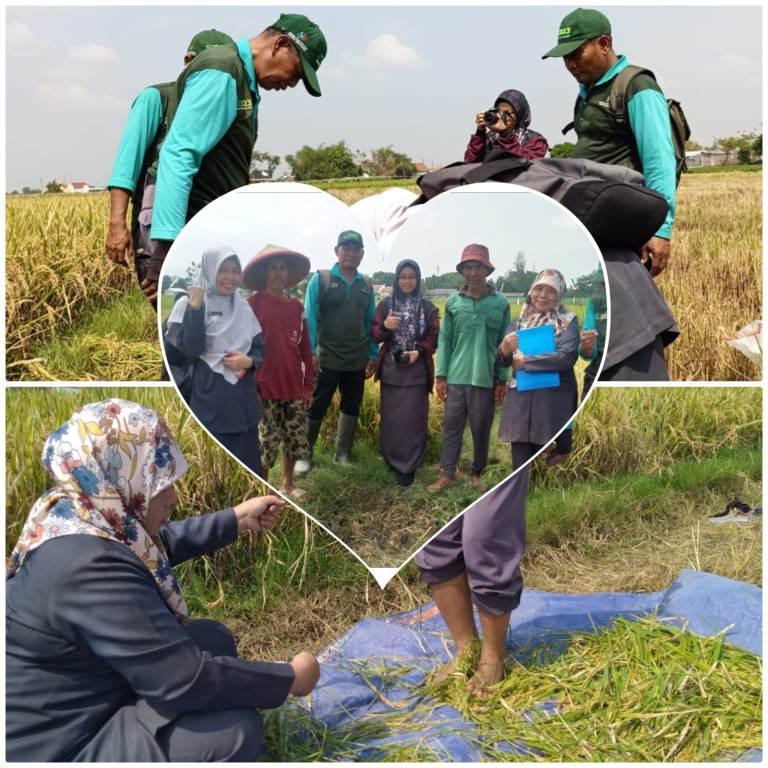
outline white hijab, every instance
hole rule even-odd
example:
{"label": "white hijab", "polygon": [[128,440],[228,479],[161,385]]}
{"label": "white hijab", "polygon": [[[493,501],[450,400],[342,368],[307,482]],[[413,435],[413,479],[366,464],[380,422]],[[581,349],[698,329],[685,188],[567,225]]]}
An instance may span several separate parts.
{"label": "white hijab", "polygon": [[[237,351],[247,354],[251,347],[253,338],[261,332],[261,327],[253,311],[238,292],[228,295],[219,294],[216,289],[216,277],[221,266],[227,259],[234,258],[240,263],[239,258],[232,248],[223,246],[206,250],[202,255],[200,271],[193,284],[207,288],[204,302],[206,338],[205,351],[200,357],[212,370],[221,375],[231,384],[236,384],[239,379],[236,373],[224,365],[223,359],[227,353]],[[175,305],[168,320],[169,325],[175,323],[181,324],[189,303],[187,297],[182,297]]]}

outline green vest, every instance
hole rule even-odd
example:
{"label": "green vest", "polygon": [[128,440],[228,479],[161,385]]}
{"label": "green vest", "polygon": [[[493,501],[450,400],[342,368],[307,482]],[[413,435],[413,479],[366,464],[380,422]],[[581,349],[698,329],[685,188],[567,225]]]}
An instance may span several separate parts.
{"label": "green vest", "polygon": [[177,102],[172,105],[171,122],[182,96],[187,79],[194,73],[208,69],[216,69],[230,74],[235,81],[237,96],[237,110],[235,120],[221,139],[205,156],[198,172],[194,178],[190,194],[187,216],[187,221],[206,205],[221,196],[235,189],[248,184],[252,152],[257,136],[253,99],[244,65],[234,44],[226,44],[207,49],[198,54],[182,72],[177,81]]}
{"label": "green vest", "polygon": [[[617,125],[609,103],[610,92],[613,82],[613,77],[606,82],[590,87],[585,98],[580,95],[576,101],[574,112],[574,126],[578,139],[570,158],[587,159],[607,164],[626,166],[642,173],[642,168],[634,137],[628,124],[624,128]],[[648,89],[661,90],[653,78],[645,74],[640,74],[630,81],[627,91],[626,106],[637,92]]]}
{"label": "green vest", "polygon": [[321,295],[319,304],[317,346],[322,368],[341,371],[356,371],[365,369],[368,361],[369,330],[366,326],[366,315],[371,302],[372,286],[368,278],[358,278],[350,286],[331,272],[329,284],[323,289],[321,274],[320,287]]}
{"label": "green vest", "polygon": [[153,140],[147,149],[132,197],[132,233],[138,226],[138,216],[142,206],[142,199],[147,181],[152,184],[156,180],[160,149],[168,131],[169,123],[169,113],[171,104],[175,103],[176,87],[176,81],[152,85],[160,94],[162,109],[162,120]]}

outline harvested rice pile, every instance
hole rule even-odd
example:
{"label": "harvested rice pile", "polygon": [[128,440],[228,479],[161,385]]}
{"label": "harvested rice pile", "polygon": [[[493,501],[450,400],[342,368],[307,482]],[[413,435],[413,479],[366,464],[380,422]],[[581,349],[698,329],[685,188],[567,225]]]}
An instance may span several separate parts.
{"label": "harvested rice pile", "polygon": [[[449,681],[448,701],[477,726],[489,757],[496,760],[593,761],[712,761],[734,759],[745,750],[762,745],[761,658],[725,644],[722,635],[706,638],[650,620],[630,621],[620,620],[604,632],[572,635],[567,650],[558,658],[523,664],[515,661],[506,678],[486,703],[467,697],[461,676]],[[531,751],[511,755],[509,742],[524,743]]]}

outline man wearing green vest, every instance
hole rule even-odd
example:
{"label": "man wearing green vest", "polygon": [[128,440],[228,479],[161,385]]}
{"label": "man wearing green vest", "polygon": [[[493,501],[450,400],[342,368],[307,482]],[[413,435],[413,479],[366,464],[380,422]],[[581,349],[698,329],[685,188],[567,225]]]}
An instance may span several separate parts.
{"label": "man wearing green vest", "polygon": [[276,22],[255,37],[208,49],[196,57],[178,78],[175,98],[169,114],[169,129],[160,153],[150,237],[161,244],[152,257],[142,288],[150,302],[156,301],[160,271],[166,253],[186,222],[207,204],[230,191],[248,184],[252,151],[257,137],[257,122],[260,90],[287,90],[302,80],[311,95],[321,96],[316,72],[328,52],[322,31],[304,15],[283,13]]}
{"label": "man wearing green vest", "polygon": [[575,107],[573,125],[577,134],[577,142],[570,157],[629,167],[643,174],[645,186],[663,196],[668,204],[667,216],[661,228],[644,245],[638,255],[629,249],[607,249],[603,250],[612,296],[611,337],[600,380],[664,381],[669,377],[662,349],[680,335],[673,315],[650,275],[657,275],[665,269],[670,255],[670,242],[676,202],[676,159],[671,130],[669,106],[654,77],[646,72],[635,74],[627,83],[621,120],[612,106],[611,95],[617,78],[629,65],[627,58],[614,52],[610,21],[597,10],[579,8],[567,15],[560,24],[557,44],[541,58],[562,57],[567,69],[580,85]]}
{"label": "man wearing green vest", "polygon": [[313,450],[323,419],[337,388],[341,393],[340,415],[337,431],[335,462],[344,465],[351,464],[350,452],[359,411],[363,396],[365,379],[373,375],[379,347],[370,334],[375,308],[372,281],[357,271],[365,251],[362,237],[357,231],[347,230],[339,234],[335,251],[337,262],[330,270],[320,270],[313,275],[307,287],[305,298],[305,310],[316,377],[312,403],[307,412],[307,434],[309,445],[309,459],[296,463],[295,472],[302,475],[311,470]]}
{"label": "man wearing green vest", "polygon": [[575,105],[574,124],[578,139],[575,148],[570,156],[630,167],[644,174],[646,186],[664,196],[670,206],[667,218],[657,234],[645,244],[641,258],[645,262],[649,256],[653,259],[653,275],[663,272],[669,257],[671,233],[675,210],[676,162],[670,127],[669,109],[664,95],[653,77],[641,73],[629,81],[626,103],[629,130],[620,129],[616,124],[614,116],[606,106],[613,81],[630,63],[623,55],[617,55],[613,49],[610,20],[599,11],[588,9],[576,9],[562,20],[556,46],[542,57],[562,57],[566,67],[579,84],[579,94]]}
{"label": "man wearing green vest", "polygon": [[[159,150],[168,127],[168,109],[176,89],[176,81],[149,86],[144,89],[133,102],[117,153],[111,176],[107,185],[110,191],[110,209],[106,249],[108,257],[116,264],[127,265],[126,256],[133,256],[139,284],[144,280],[147,262],[151,255],[153,245],[148,236],[148,226],[142,226],[140,218],[148,219],[151,209]],[[185,67],[200,53],[210,47],[234,42],[227,34],[211,29],[197,33],[191,40],[184,58]],[[132,204],[131,227],[125,224],[129,200]]]}

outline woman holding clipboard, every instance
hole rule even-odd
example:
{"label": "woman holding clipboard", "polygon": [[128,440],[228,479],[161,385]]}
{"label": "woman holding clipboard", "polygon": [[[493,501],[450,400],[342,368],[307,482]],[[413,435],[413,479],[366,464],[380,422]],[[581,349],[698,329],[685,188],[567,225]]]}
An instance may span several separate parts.
{"label": "woman holding clipboard", "polygon": [[577,408],[578,392],[574,369],[577,358],[580,338],[578,320],[574,314],[567,311],[562,303],[566,288],[565,278],[557,269],[546,269],[538,274],[528,292],[521,314],[510,325],[507,333],[497,351],[497,361],[503,366],[512,366],[514,372],[504,401],[499,430],[499,440],[511,443],[513,469],[517,469],[552,439],[562,426],[570,420]]}

